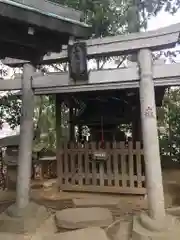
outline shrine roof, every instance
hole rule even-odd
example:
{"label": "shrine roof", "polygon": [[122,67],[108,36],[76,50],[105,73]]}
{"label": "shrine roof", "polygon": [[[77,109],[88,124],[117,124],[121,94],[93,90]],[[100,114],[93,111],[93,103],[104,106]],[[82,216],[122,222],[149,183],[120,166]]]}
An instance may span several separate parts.
{"label": "shrine roof", "polygon": [[0,0],[0,26],[1,30],[0,41],[0,58],[8,57],[31,61],[36,61],[37,58],[42,57],[49,52],[53,52],[60,53],[62,49],[62,45],[67,45],[70,37],[72,36],[78,39],[86,39],[90,37],[91,33],[89,26],[81,21],[82,16],[81,12],[55,4],[46,0],[30,0],[32,1],[24,0],[18,0],[14,1],[10,0]]}
{"label": "shrine roof", "polygon": [[0,147],[14,146],[18,146],[19,142],[19,135],[12,135],[10,136],[5,136],[7,137],[0,138]]}
{"label": "shrine roof", "polygon": [[26,10],[39,13],[39,14],[46,15],[52,18],[57,18],[57,19],[69,22],[85,27],[89,27],[88,25],[80,21],[81,19],[82,13],[73,9],[68,7],[64,7],[59,4],[55,3],[45,0],[29,0],[31,1],[25,0],[0,0],[0,3],[2,3],[16,7]]}

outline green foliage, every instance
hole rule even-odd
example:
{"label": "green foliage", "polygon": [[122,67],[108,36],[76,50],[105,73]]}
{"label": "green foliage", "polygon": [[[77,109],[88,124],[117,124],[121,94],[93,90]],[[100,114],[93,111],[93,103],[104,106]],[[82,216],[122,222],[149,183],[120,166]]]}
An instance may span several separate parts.
{"label": "green foliage", "polygon": [[158,117],[159,123],[158,121],[159,128],[160,144],[161,148],[161,152],[163,155],[170,156],[172,160],[180,160],[180,120],[179,122],[180,116],[180,88],[170,88],[165,94],[163,106],[159,109],[158,110]]}
{"label": "green foliage", "polygon": [[59,3],[63,5],[71,7],[78,10],[82,11],[84,15],[84,19],[83,20],[87,23],[92,25],[92,37],[99,37],[113,35],[118,33],[122,30],[121,28],[125,23],[125,18],[126,2],[122,0],[121,3],[121,7],[117,7],[117,5],[115,1],[103,0],[104,1],[92,0],[51,0],[51,1]]}
{"label": "green foliage", "polygon": [[[39,151],[44,148],[49,149],[53,151],[55,151],[55,146],[56,142],[55,135],[56,137],[55,130],[55,106],[54,97],[52,96],[36,96],[35,99],[34,122],[34,150],[35,152]],[[0,116],[1,120],[0,125],[2,126],[3,122],[7,122],[10,126],[13,129],[20,125],[21,109],[22,102],[21,101],[20,97],[11,93],[12,94],[7,94],[1,97],[0,102],[1,105],[0,110]]]}
{"label": "green foliage", "polygon": [[51,96],[36,96],[35,108],[34,115],[35,130],[34,139],[34,149],[35,151],[39,151],[43,149],[47,149],[53,151],[55,151],[56,141],[55,120],[56,122],[55,113],[55,102],[53,97]]}
{"label": "green foliage", "polygon": [[0,99],[0,117],[1,125],[5,122],[7,122],[10,126],[13,129],[19,125],[20,124],[21,108],[21,101],[19,97],[14,94],[10,93],[6,93],[8,94],[3,94]]}
{"label": "green foliage", "polygon": [[156,16],[164,8],[167,12],[174,13],[179,9],[180,5],[180,0],[102,0],[104,1],[98,0],[50,0],[53,2],[59,3],[59,4],[71,7],[78,10],[82,11],[84,15],[84,19],[83,20],[92,25],[92,37],[99,37],[120,34],[118,33],[123,33],[128,29],[131,33],[133,27],[133,32],[137,31],[141,28],[147,28],[147,23],[151,16]]}
{"label": "green foliage", "polygon": [[165,2],[165,9],[166,11],[171,13],[172,14],[176,13],[179,9],[180,7],[180,0],[167,0],[169,1],[165,0],[162,2]]}

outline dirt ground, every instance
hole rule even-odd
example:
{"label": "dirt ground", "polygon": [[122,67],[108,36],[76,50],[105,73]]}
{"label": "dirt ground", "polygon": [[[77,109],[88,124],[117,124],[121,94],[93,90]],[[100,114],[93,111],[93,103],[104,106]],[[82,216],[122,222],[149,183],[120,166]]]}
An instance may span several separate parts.
{"label": "dirt ground", "polygon": [[[40,189],[31,190],[31,199],[40,204],[45,206],[53,212],[57,210],[60,210],[65,208],[69,208],[73,207],[72,200],[74,198],[81,198],[86,199],[86,198],[109,199],[109,200],[114,199],[114,198],[119,200],[119,204],[118,206],[111,209],[115,218],[117,218],[130,215],[140,211],[142,209],[146,209],[147,207],[146,201],[143,196],[122,196],[106,194],[99,194],[77,193],[57,192],[57,190],[53,188],[43,189],[44,188]],[[4,192],[0,192],[0,212],[2,212],[10,205],[15,201],[15,192],[6,191]]]}
{"label": "dirt ground", "polygon": [[[90,198],[94,198],[105,200],[118,199],[119,204],[116,206],[109,209],[112,211],[114,219],[117,223],[108,233],[110,237],[115,236],[116,233],[119,227],[119,223],[115,220],[122,220],[128,222],[132,222],[132,215],[136,215],[141,211],[147,210],[147,198],[143,196],[126,195],[112,194],[96,194],[72,192],[62,192],[58,191],[56,186],[46,188],[38,187],[36,186],[42,186],[42,182],[34,182],[31,191],[31,199],[36,202],[47,207],[53,214],[56,210],[60,210],[65,208],[69,208],[73,207],[72,200],[74,198],[81,198],[85,199]],[[165,199],[165,204],[166,208],[180,205],[180,170],[167,170],[163,172],[164,193]],[[55,233],[55,226],[52,218],[43,223],[41,227],[37,229],[37,233],[34,234],[35,238],[30,235],[26,235],[28,240],[39,240],[43,236],[45,232],[51,233]],[[16,194],[15,191],[0,191],[0,213],[2,212],[10,205],[15,201]],[[14,240],[16,234],[12,236]],[[2,238],[8,238],[7,237]]]}
{"label": "dirt ground", "polygon": [[[56,210],[60,210],[65,208],[69,208],[73,207],[72,200],[74,198],[81,198],[85,199],[90,198],[95,198],[104,200],[105,199],[118,199],[119,203],[117,207],[111,207],[110,211],[111,210],[113,215],[114,221],[124,219],[122,220],[132,221],[132,215],[137,213],[142,209],[146,209],[146,202],[143,197],[139,196],[122,196],[106,194],[95,194],[81,193],[77,193],[57,192],[57,189],[51,187],[47,189],[40,188],[42,189],[31,189],[31,198],[36,202],[47,207],[51,211],[52,215]],[[5,191],[0,193],[0,213],[2,212],[10,205],[15,201],[15,192]],[[44,231],[49,233],[52,232],[52,223],[48,222],[45,225],[43,222],[41,229],[37,229],[38,235],[44,235]],[[109,235],[114,236],[119,226],[114,226]],[[28,235],[28,240],[30,240],[32,236]],[[42,239],[41,238],[37,238],[38,240]]]}
{"label": "dirt ground", "polygon": [[[136,214],[143,210],[147,210],[147,199],[143,196],[126,195],[100,194],[79,193],[61,192],[57,191],[57,189],[54,185],[54,187],[44,188],[39,188],[33,187],[31,190],[31,199],[38,203],[47,207],[53,214],[56,210],[60,210],[66,208],[72,207],[72,198],[81,198],[85,199],[89,198],[108,199],[118,199],[119,203],[115,208],[109,209],[113,212],[114,220],[123,219],[127,220],[132,219],[132,215]],[[165,197],[165,204],[166,208],[169,207],[176,206],[180,205],[180,170],[167,170],[163,172],[164,193]],[[0,191],[0,213],[2,212],[10,205],[15,201],[15,192],[11,191]],[[37,187],[37,183],[33,185]]]}
{"label": "dirt ground", "polygon": [[[55,210],[64,209],[62,208],[72,207],[72,198],[96,198],[100,199],[107,198],[114,198],[119,199],[119,207],[118,205],[119,211],[123,213],[121,214],[132,213],[135,211],[139,211],[147,208],[147,199],[142,196],[127,195],[109,194],[98,194],[82,193],[58,192],[56,187],[46,188],[37,188],[33,187],[31,191],[31,198],[40,204],[42,204],[51,209]],[[163,181],[164,185],[165,203],[166,207],[168,207],[180,205],[180,170],[167,170],[163,172]],[[9,191],[0,191],[0,210],[1,212],[10,204],[15,200],[15,192]]]}

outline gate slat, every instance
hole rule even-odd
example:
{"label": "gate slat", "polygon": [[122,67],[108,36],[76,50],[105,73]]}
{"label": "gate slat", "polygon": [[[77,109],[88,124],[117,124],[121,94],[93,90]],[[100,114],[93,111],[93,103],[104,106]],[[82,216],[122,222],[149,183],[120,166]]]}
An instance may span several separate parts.
{"label": "gate slat", "polygon": [[[99,167],[99,180],[100,186],[102,186],[103,188],[104,184],[104,162],[100,162],[98,163]],[[98,144],[98,150],[101,150],[101,146],[102,144],[100,141]]]}
{"label": "gate slat", "polygon": [[[92,185],[96,186],[97,184],[97,174],[96,163],[93,159],[92,162]],[[96,151],[96,143],[94,142],[91,143],[91,148],[92,152]]]}
{"label": "gate slat", "polygon": [[[70,156],[71,170],[71,182],[74,186],[75,182],[76,171],[75,160],[75,154],[73,150],[71,154],[69,154]],[[71,142],[70,145],[70,150],[75,148],[75,146],[74,142]]]}
{"label": "gate slat", "polygon": [[128,150],[129,154],[128,152],[129,167],[129,172],[130,186],[131,187],[133,188],[134,186],[134,168],[133,153],[133,144],[134,143],[130,142],[128,144],[128,148],[129,152]]}
{"label": "gate slat", "polygon": [[110,143],[108,142],[106,142],[106,149],[108,156],[107,164],[107,168],[108,182],[108,186],[112,186],[112,181],[110,176],[112,175],[111,166],[111,156],[110,147]]}
{"label": "gate slat", "polygon": [[90,174],[89,169],[89,143],[86,142],[85,145],[85,151],[84,155],[85,163],[85,185],[89,185],[90,183],[89,172]]}
{"label": "gate slat", "polygon": [[97,180],[96,175],[97,171],[96,166],[96,162],[94,161],[92,161],[92,183],[95,187],[97,184]]}
{"label": "gate slat", "polygon": [[78,153],[78,185],[82,186],[83,185],[82,170],[82,153],[80,150]]}
{"label": "gate slat", "polygon": [[126,156],[125,154],[125,150],[124,152],[125,148],[125,144],[124,142],[120,142],[121,156],[121,167],[122,181],[122,187],[127,187],[127,183],[126,172],[125,157]]}
{"label": "gate slat", "polygon": [[141,144],[140,142],[136,142],[136,149],[137,151],[136,156],[137,172],[137,180],[138,188],[141,188],[142,186],[142,174],[141,159]]}
{"label": "gate slat", "polygon": [[116,149],[116,142],[113,142],[113,167],[115,182],[115,186],[119,186],[119,178],[118,163],[118,153]]}
{"label": "gate slat", "polygon": [[99,170],[100,182],[100,186],[104,186],[104,163],[100,163]]}

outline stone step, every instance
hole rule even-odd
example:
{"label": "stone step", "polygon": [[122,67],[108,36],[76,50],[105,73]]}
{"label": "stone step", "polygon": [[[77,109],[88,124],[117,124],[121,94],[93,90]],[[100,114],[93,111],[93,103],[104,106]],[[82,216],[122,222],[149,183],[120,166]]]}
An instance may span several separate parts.
{"label": "stone step", "polygon": [[119,208],[119,199],[111,198],[104,199],[100,198],[87,198],[89,199],[83,198],[79,199],[75,198],[76,199],[72,199],[72,203],[73,207],[84,208],[100,207],[109,209],[111,212],[113,216],[113,219],[118,219],[122,217],[126,217],[134,215],[132,214],[134,213],[125,212],[124,209]]}
{"label": "stone step", "polygon": [[95,207],[91,208],[76,208],[66,209],[56,212],[55,219],[56,219],[56,223],[58,228],[71,229],[77,229],[89,227],[106,227],[111,224],[112,224],[113,220],[112,214],[108,209],[102,208]]}
{"label": "stone step", "polygon": [[96,198],[83,198],[85,199],[81,198],[83,199],[72,199],[73,205],[75,207],[111,207],[111,208],[113,207],[117,207],[119,203],[119,199],[108,198],[106,199],[102,198],[104,199]]}

